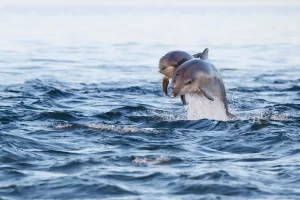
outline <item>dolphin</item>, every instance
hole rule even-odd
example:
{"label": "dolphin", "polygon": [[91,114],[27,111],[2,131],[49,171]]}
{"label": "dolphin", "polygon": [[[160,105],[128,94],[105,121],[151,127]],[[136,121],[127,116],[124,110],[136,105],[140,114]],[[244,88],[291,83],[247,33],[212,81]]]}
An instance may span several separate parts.
{"label": "dolphin", "polygon": [[206,97],[208,100],[213,101],[218,97],[222,103],[223,102],[225,108],[226,114],[230,119],[235,118],[235,116],[228,112],[228,107],[225,87],[222,79],[217,69],[211,63],[206,60],[203,60],[195,58],[184,63],[178,67],[174,74],[172,78],[172,90],[171,99],[179,95],[184,95],[188,93],[197,93]]}
{"label": "dolphin", "polygon": [[[160,59],[159,64],[158,72],[162,73],[164,75],[162,81],[162,87],[165,94],[168,95],[167,91],[168,83],[169,85],[169,80],[174,74],[174,73],[179,66],[185,62],[194,58],[199,58],[203,60],[207,60],[208,58],[208,53],[209,49],[207,47],[202,53],[198,53],[193,55],[193,56],[184,51],[171,51],[166,54]],[[184,95],[181,95],[181,100],[184,105],[187,105],[186,100]]]}

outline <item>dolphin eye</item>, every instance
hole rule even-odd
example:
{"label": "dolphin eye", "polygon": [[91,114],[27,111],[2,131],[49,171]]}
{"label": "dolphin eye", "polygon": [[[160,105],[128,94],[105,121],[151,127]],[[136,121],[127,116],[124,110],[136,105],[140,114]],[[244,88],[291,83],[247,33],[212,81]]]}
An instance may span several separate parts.
{"label": "dolphin eye", "polygon": [[192,83],[192,80],[190,79],[185,82],[186,86],[187,85]]}

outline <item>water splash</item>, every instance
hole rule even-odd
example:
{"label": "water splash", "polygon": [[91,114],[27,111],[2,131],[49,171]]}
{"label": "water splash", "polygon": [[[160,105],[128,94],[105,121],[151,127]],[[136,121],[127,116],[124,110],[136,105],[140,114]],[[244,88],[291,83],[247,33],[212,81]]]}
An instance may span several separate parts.
{"label": "water splash", "polygon": [[186,98],[189,104],[185,106],[186,114],[186,118],[189,120],[208,119],[225,121],[229,120],[228,116],[226,115],[226,111],[223,102],[222,102],[217,98],[213,101],[208,100],[206,97],[198,95],[199,94],[188,94],[187,93]]}
{"label": "water splash", "polygon": [[[282,109],[277,106],[266,102],[262,104],[259,108],[255,109],[251,109],[251,110],[243,108],[243,105],[246,104],[243,100],[232,99],[231,102],[232,102],[229,106],[229,110],[234,113],[239,113],[237,119],[240,120],[251,120],[254,122],[259,122],[260,120],[264,120],[283,121],[288,120],[291,118],[291,114]],[[258,102],[254,102],[254,104],[256,103]],[[283,105],[279,105],[279,107],[281,106]],[[248,106],[247,104],[246,107]]]}
{"label": "water splash", "polygon": [[254,113],[246,116],[247,117],[243,117],[248,120],[252,120],[255,122],[257,122],[261,120],[265,120],[282,121],[290,119],[288,113],[283,112],[283,113],[276,111],[275,107],[267,103],[265,103],[261,108]]}

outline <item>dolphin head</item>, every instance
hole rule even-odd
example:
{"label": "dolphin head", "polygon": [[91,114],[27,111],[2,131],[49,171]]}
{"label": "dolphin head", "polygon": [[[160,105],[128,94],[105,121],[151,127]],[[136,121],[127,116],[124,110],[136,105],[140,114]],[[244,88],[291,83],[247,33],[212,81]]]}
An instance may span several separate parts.
{"label": "dolphin head", "polygon": [[197,90],[197,85],[195,85],[195,79],[193,75],[188,73],[184,67],[183,69],[179,70],[177,70],[172,78],[172,91],[171,98],[174,98],[179,95],[183,95],[187,93],[190,93],[196,90]]}
{"label": "dolphin head", "polygon": [[194,80],[195,79],[191,78],[186,79],[183,74],[179,73],[181,72],[175,72],[177,73],[173,76],[172,83],[172,89],[171,98],[174,98],[179,95],[182,95],[193,92],[197,90],[197,87],[194,87],[194,83],[193,85]]}
{"label": "dolphin head", "polygon": [[201,62],[201,60],[195,58],[184,63],[176,70],[172,78],[172,92],[171,97],[173,98],[179,95],[183,95],[185,94],[194,92],[198,90],[202,83],[204,79],[203,78],[203,71],[199,66],[199,62]]}
{"label": "dolphin head", "polygon": [[173,61],[168,57],[167,56],[164,56],[160,59],[159,63],[158,72],[161,73],[166,76],[170,78],[174,73],[177,67],[177,63]]}
{"label": "dolphin head", "polygon": [[159,63],[158,72],[159,72],[163,74],[169,78],[171,78],[178,67],[183,63],[193,58],[193,56],[183,51],[170,51],[160,59]]}

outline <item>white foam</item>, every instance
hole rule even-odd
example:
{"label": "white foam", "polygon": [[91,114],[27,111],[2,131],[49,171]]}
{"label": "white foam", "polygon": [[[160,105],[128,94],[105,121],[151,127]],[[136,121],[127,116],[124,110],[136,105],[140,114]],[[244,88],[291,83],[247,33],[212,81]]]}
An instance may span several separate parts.
{"label": "white foam", "polygon": [[54,127],[52,128],[61,129],[71,128],[73,125],[74,124],[66,123],[64,124],[62,123],[58,124],[51,125]]}
{"label": "white foam", "polygon": [[240,117],[240,119],[247,120],[253,120],[253,122],[259,122],[261,120],[267,120],[280,121],[284,121],[289,119],[289,115],[286,113],[278,114],[280,113],[275,112],[273,113],[268,111],[262,110],[261,110],[256,113],[251,114],[244,117]]}
{"label": "white foam", "polygon": [[87,124],[86,127],[100,130],[107,131],[111,131],[121,133],[161,133],[161,132],[154,130],[156,129],[148,128],[140,128],[131,126],[119,125],[111,125],[99,123],[89,123],[91,124]]}
{"label": "white foam", "polygon": [[152,159],[150,159],[146,157],[140,156],[136,156],[132,161],[132,163],[136,164],[151,165],[156,165],[166,163],[171,161],[171,158],[169,157],[159,157]]}
{"label": "white foam", "polygon": [[223,102],[216,97],[213,97],[216,99],[213,101],[209,100],[205,97],[197,94],[185,94],[188,105],[185,106],[187,120],[209,119],[216,120],[226,121],[229,120],[228,116],[227,116],[225,108]]}
{"label": "white foam", "polygon": [[158,117],[162,120],[160,121],[168,121],[170,122],[180,120],[184,120],[185,118],[181,115],[175,115],[172,113],[166,111],[160,112],[153,110],[149,110],[148,113],[149,113],[151,117]]}
{"label": "white foam", "polygon": [[[80,125],[82,127],[86,127],[88,128],[100,130],[105,131],[123,133],[151,133],[155,134],[164,133],[161,131],[159,131],[152,128],[142,128],[126,125],[114,125],[99,123],[89,123],[87,124],[77,124]],[[68,123],[59,123],[61,124],[56,124],[52,125],[53,128],[58,129],[66,129],[71,128],[75,125],[74,124]]]}

